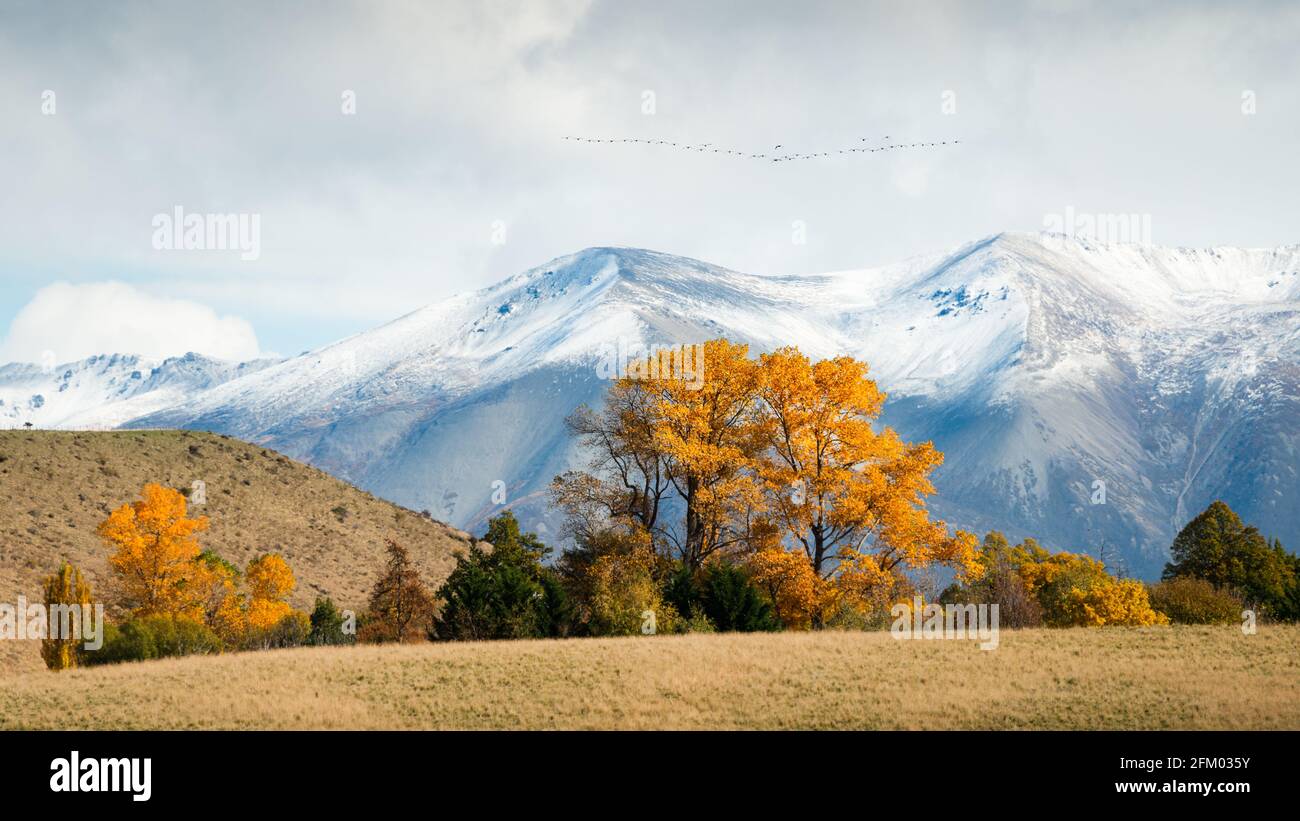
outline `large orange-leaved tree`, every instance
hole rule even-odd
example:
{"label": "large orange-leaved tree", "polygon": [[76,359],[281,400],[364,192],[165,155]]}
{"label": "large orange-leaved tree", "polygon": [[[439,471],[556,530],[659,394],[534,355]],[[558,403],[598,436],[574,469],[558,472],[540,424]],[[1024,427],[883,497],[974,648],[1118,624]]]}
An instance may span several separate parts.
{"label": "large orange-leaved tree", "polygon": [[685,379],[679,371],[649,358],[616,381],[602,410],[579,409],[569,423],[592,455],[590,472],[574,471],[556,478],[552,491],[580,542],[606,526],[648,532],[662,552],[671,553],[692,571],[723,555],[747,556],[756,577],[787,624],[819,625],[828,613],[843,604],[877,608],[905,587],[904,571],[938,563],[955,568],[960,575],[977,574],[976,538],[930,517],[925,500],[935,492],[930,477],[943,458],[930,442],[910,443],[877,422],[886,396],[867,375],[867,364],[846,356],[814,362],[792,346],[751,359],[746,346],[719,339],[703,344],[701,379]]}
{"label": "large orange-leaved tree", "polygon": [[108,558],[109,566],[115,573],[122,601],[134,616],[171,615],[203,620],[208,591],[202,583],[203,565],[196,560],[201,552],[196,534],[208,528],[208,517],[189,518],[185,497],[178,491],[151,483],[144,485],[139,501],[116,508],[98,528],[98,534],[116,550]]}

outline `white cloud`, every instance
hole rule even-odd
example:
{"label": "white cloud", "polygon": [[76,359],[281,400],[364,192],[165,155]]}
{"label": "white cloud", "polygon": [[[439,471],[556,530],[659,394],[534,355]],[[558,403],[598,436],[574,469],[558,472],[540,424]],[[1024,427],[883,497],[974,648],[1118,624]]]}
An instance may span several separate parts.
{"label": "white cloud", "polygon": [[218,316],[212,309],[198,303],[155,296],[119,282],[77,284],[58,283],[42,288],[14,319],[0,348],[0,362],[20,361],[41,362],[46,351],[51,351],[59,364],[98,354],[122,353],[161,358],[193,352],[224,359],[242,361],[259,357],[259,344],[251,324],[235,316]]}

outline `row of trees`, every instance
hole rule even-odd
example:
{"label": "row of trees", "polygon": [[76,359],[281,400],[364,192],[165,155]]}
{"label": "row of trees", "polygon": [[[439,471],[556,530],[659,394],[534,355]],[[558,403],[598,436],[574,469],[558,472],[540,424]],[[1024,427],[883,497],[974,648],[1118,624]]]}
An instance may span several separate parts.
{"label": "row of trees", "polygon": [[1259,620],[1300,621],[1300,558],[1286,551],[1279,540],[1266,538],[1255,528],[1245,524],[1225,502],[1215,501],[1181,530],[1171,546],[1171,561],[1165,566],[1160,583],[1151,585],[1110,575],[1102,563],[1086,555],[1048,552],[1030,538],[1012,547],[1001,533],[989,533],[977,558],[984,569],[974,581],[954,585],[943,593],[945,602],[998,602],[1004,626],[1143,625],[1167,623],[1211,624],[1241,622],[1246,610]]}
{"label": "row of trees", "polygon": [[[485,639],[730,630],[810,629],[813,625],[856,627],[885,626],[890,605],[917,593],[905,578],[867,578],[851,595],[852,607],[835,611],[835,598],[853,574],[843,571],[825,582],[797,552],[764,550],[715,556],[698,569],[654,549],[644,532],[600,529],[548,565],[549,548],[532,533],[522,533],[509,511],[491,521],[485,539],[498,547],[476,543],[437,592],[425,597],[426,611],[405,639]],[[1216,502],[1184,528],[1174,545],[1164,580],[1153,585],[1113,575],[1100,560],[1078,553],[1049,551],[1030,538],[1013,545],[999,532],[989,532],[974,557],[975,569],[939,595],[940,603],[999,603],[1000,623],[1005,627],[1146,626],[1176,623],[1240,623],[1247,608],[1261,619],[1295,620],[1300,599],[1300,559],[1246,525],[1222,502]]]}
{"label": "row of trees", "polygon": [[[814,625],[807,602],[816,599],[810,562],[766,563],[777,555],[799,558],[794,551],[717,555],[697,569],[655,550],[645,534],[604,528],[548,563],[551,550],[535,534],[523,532],[509,510],[491,520],[483,538],[457,557],[455,569],[435,592],[426,587],[405,549],[390,541],[388,565],[375,587],[357,639],[370,642],[508,639],[650,633],[808,629]],[[1216,585],[1213,575],[1241,567],[1268,568],[1267,561],[1243,562],[1240,546],[1222,550],[1223,543],[1205,536],[1206,521],[1232,524],[1236,516],[1218,503],[1185,529],[1164,582],[1152,586],[1110,574],[1102,562],[1083,554],[1047,551],[1031,538],[1013,545],[999,532],[990,532],[974,555],[975,570],[943,592],[939,603],[998,603],[1001,623],[1005,627],[1136,626],[1239,621],[1245,606],[1261,607],[1242,587],[1261,584],[1251,573]],[[884,626],[889,606],[917,591],[896,579],[855,595],[855,607],[881,592],[875,625]],[[839,616],[823,620],[824,625],[867,627],[873,621]],[[1274,544],[1266,547],[1283,565],[1293,566],[1297,560]],[[1226,532],[1245,534],[1249,528],[1232,526]]]}
{"label": "row of trees", "polygon": [[[818,591],[819,574],[795,551],[764,550],[715,556],[697,568],[655,549],[646,532],[601,528],[549,564],[550,549],[534,533],[524,533],[509,510],[491,520],[482,540],[475,540],[437,591],[429,591],[404,547],[389,540],[387,563],[359,620],[320,597],[310,617],[292,610],[285,599],[295,586],[290,568],[274,553],[257,557],[243,572],[197,545],[205,520],[188,518],[180,493],[148,485],[137,502],[114,511],[99,530],[111,546],[112,589],[127,620],[108,625],[102,650],[83,654],[80,642],[48,638],[41,649],[50,668],[292,645],[555,637],[579,635],[807,629],[816,625],[870,627],[870,620],[844,618],[875,596],[880,626],[891,602],[908,599],[915,591],[900,576],[869,583],[853,593],[854,606],[828,618],[819,597],[840,595],[849,573],[837,574]],[[972,558],[975,569],[940,595],[940,603],[998,603],[1003,627],[1235,623],[1248,606],[1265,618],[1295,619],[1300,560],[1246,525],[1225,505],[1218,501],[1180,532],[1162,582],[1152,586],[1110,575],[1101,561],[1077,553],[1051,553],[1029,538],[1013,546],[1001,533],[990,532]],[[46,581],[45,602],[91,606],[93,593],[77,569],[66,563]]]}

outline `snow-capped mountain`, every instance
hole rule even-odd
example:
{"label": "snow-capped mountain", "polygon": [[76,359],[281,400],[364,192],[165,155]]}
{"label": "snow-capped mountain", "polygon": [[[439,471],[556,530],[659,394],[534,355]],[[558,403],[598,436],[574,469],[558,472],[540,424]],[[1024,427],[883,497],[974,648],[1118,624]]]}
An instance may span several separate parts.
{"label": "snow-capped mountain", "polygon": [[[1032,535],[1049,545],[1121,557],[1130,573],[1155,576],[1177,529],[1216,497],[1224,499],[1252,523],[1294,547],[1300,532],[1300,449],[1300,248],[1191,250],[1102,245],[1050,235],[998,235],[948,252],[880,268],[804,276],[759,277],[653,251],[598,247],[560,258],[480,291],[447,299],[364,334],[175,398],[135,390],[98,408],[40,421],[65,425],[171,426],[210,429],[269,445],[341,476],[376,494],[464,527],[476,526],[506,499],[529,526],[546,525],[545,489],[554,474],[584,463],[562,422],[578,404],[600,402],[614,358],[640,345],[697,342],[723,335],[763,351],[791,343],[813,356],[849,353],[869,361],[873,377],[891,394],[883,419],[911,440],[931,439],[946,455],[931,507],[950,523],[980,532],[997,527],[1013,537]],[[0,372],[0,397],[12,394],[8,370]]]}
{"label": "snow-capped mountain", "polygon": [[160,361],[122,354],[94,356],[77,362],[58,364],[49,362],[42,365],[14,363],[0,367],[0,428],[21,427],[25,422],[41,428],[110,429],[136,418],[181,403],[213,387],[272,365],[277,360],[265,359],[242,363],[231,363],[192,353]]}

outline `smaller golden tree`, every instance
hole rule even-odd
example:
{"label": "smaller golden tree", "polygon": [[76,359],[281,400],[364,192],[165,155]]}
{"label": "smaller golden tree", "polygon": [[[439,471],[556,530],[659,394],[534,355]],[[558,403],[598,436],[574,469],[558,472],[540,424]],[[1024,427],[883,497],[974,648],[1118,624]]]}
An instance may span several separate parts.
{"label": "smaller golden tree", "polygon": [[[44,586],[44,600],[47,616],[47,636],[42,640],[41,655],[48,669],[57,671],[77,666],[78,662],[77,645],[84,640],[77,631],[77,625],[84,624],[83,615],[91,605],[91,589],[75,566],[65,561],[57,572],[46,578]],[[102,623],[97,628],[104,629]]]}
{"label": "smaller golden tree", "polygon": [[210,550],[205,550],[198,558],[199,567],[194,583],[204,591],[204,620],[226,647],[237,647],[243,642],[248,626],[248,612],[247,595],[238,591],[242,575],[237,567]]}
{"label": "smaller golden tree", "polygon": [[846,356],[814,362],[796,348],[786,347],[760,357],[757,391],[760,411],[756,423],[764,429],[768,446],[753,462],[765,490],[767,516],[781,529],[781,539],[804,557],[816,579],[797,573],[788,558],[765,554],[758,557],[759,577],[770,587],[780,584],[788,601],[777,603],[786,623],[820,625],[835,608],[849,608],[863,615],[879,611],[903,587],[902,572],[938,564],[954,568],[960,576],[978,574],[975,536],[962,531],[950,532],[946,523],[930,517],[925,498],[935,492],[930,477],[944,457],[930,442],[908,443],[889,427],[876,427],[886,396],[867,375],[867,364]]}
{"label": "smaller golden tree", "polygon": [[1147,626],[1168,624],[1168,618],[1151,607],[1146,587],[1136,580],[1115,578],[1107,573],[1102,563],[1087,555],[1064,552],[1049,555],[1044,552],[1016,568],[1029,591],[1034,594],[1044,609],[1044,620],[1047,625],[1057,627],[1086,626]]}
{"label": "smaller golden tree", "polygon": [[592,546],[597,550],[588,570],[587,586],[590,591],[590,627],[596,635],[633,635],[677,632],[679,627],[676,610],[664,603],[660,584],[655,572],[660,560],[654,549],[649,535],[642,531],[623,532],[608,530],[600,534]]}
{"label": "smaller golden tree", "polygon": [[245,571],[245,580],[250,596],[248,608],[248,626],[256,631],[272,628],[293,612],[287,599],[297,585],[289,565],[279,554],[271,553],[260,556],[250,562]]}

